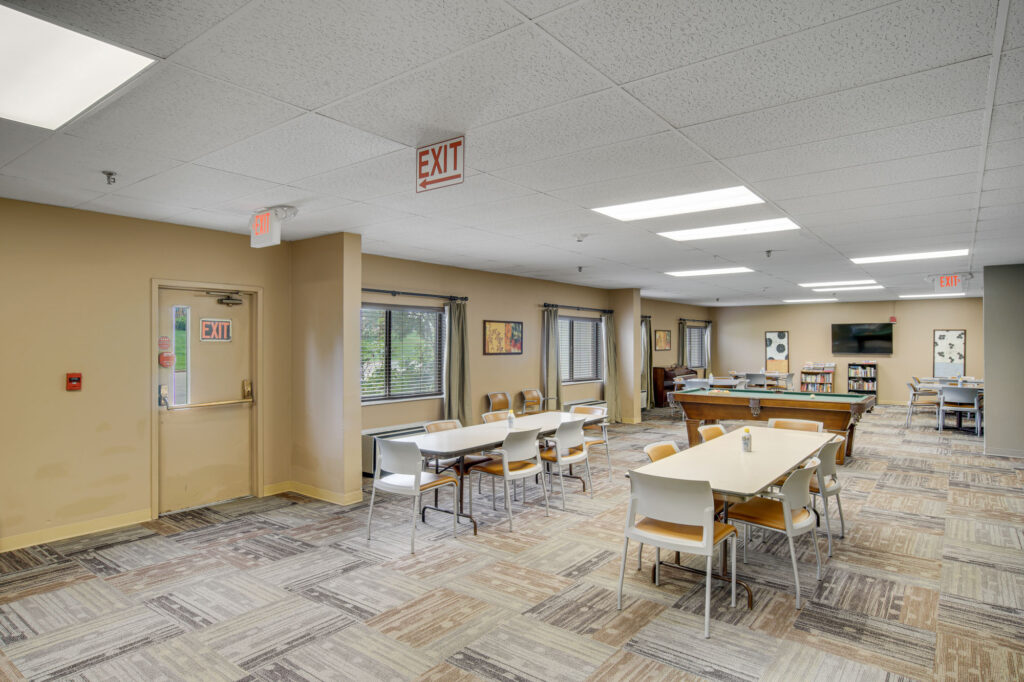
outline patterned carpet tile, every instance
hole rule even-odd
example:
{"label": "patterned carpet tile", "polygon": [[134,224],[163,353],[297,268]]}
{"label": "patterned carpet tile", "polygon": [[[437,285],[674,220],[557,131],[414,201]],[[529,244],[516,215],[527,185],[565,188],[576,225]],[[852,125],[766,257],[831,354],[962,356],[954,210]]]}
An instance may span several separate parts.
{"label": "patterned carpet tile", "polygon": [[89,667],[74,675],[63,679],[86,682],[116,682],[191,680],[201,680],[205,682],[233,682],[246,676],[245,671],[225,659],[211,649],[185,635],[170,639],[142,649],[137,649],[118,657],[110,659]]}
{"label": "patterned carpet tile", "polygon": [[574,581],[522,565],[518,562],[499,561],[488,565],[482,571],[469,573],[459,579],[452,585],[452,589],[484,601],[518,611],[527,609],[552,596],[574,585]]}
{"label": "patterned carpet tile", "polygon": [[846,610],[882,619],[899,621],[903,607],[906,585],[893,581],[834,568],[830,568],[825,574],[813,598],[814,603],[835,609]]}
{"label": "patterned carpet tile", "polygon": [[301,590],[301,594],[312,602],[320,603],[338,610],[355,619],[364,621],[419,598],[428,592],[430,588],[416,581],[390,570],[374,566],[353,571],[342,576],[327,580],[318,585]]}
{"label": "patterned carpet tile", "polygon": [[64,557],[47,545],[39,545],[31,547],[0,553],[0,577],[8,574],[22,571],[33,568],[52,565],[63,561]]}
{"label": "patterned carpet tile", "polygon": [[77,561],[97,575],[107,577],[128,571],[158,564],[190,554],[191,550],[176,543],[162,536],[154,536],[128,543],[123,543],[100,549],[91,549],[74,554]]}
{"label": "patterned carpet tile", "polygon": [[180,626],[144,606],[138,606],[127,610],[107,614],[14,644],[5,649],[5,653],[27,678],[35,680],[57,680],[73,675],[89,667],[150,646],[182,634],[183,630]]}
{"label": "patterned carpet tile", "polygon": [[430,645],[453,631],[467,629],[474,619],[489,611],[490,604],[444,588],[431,591],[417,599],[383,613],[367,621],[366,625],[389,637],[415,648],[422,648]]}
{"label": "patterned carpet tile", "polygon": [[940,633],[935,679],[943,682],[965,680],[1024,680],[1024,650],[1007,649],[989,641],[958,635]]}
{"label": "patterned carpet tile", "polygon": [[[617,592],[595,585],[579,584],[547,599],[526,611],[524,615],[537,619],[545,623],[582,635],[591,635],[603,629],[620,616],[617,606]],[[636,601],[635,597],[623,594],[623,608],[627,609]]]}
{"label": "patterned carpet tile", "polygon": [[763,682],[796,682],[804,680],[828,681],[885,682],[916,682],[912,678],[892,673],[872,665],[856,662],[831,653],[793,642],[781,642],[778,649],[778,654],[761,678]]}
{"label": "patterned carpet tile", "polygon": [[938,602],[938,629],[960,633],[970,637],[984,637],[995,641],[1005,646],[1024,650],[1024,609],[989,604],[954,595],[942,594]]}
{"label": "patterned carpet tile", "polygon": [[844,548],[852,548],[874,550],[879,552],[936,561],[942,559],[943,538],[935,534],[922,532],[910,528],[881,524],[867,523],[862,520],[847,531],[847,536],[842,543]]}
{"label": "patterned carpet tile", "polygon": [[229,544],[217,546],[210,551],[226,562],[240,569],[254,568],[267,565],[284,558],[293,556],[314,550],[315,546],[278,533],[266,533],[245,538]]}
{"label": "patterned carpet tile", "polygon": [[208,646],[233,664],[247,671],[255,670],[294,650],[340,631],[353,624],[354,620],[336,610],[323,605],[314,604],[298,596],[293,596],[193,633],[194,639]]}
{"label": "patterned carpet tile", "polygon": [[[207,509],[220,515],[233,518],[270,511],[291,506],[298,503],[282,494],[260,498],[248,497],[213,505]],[[306,500],[311,498],[302,498]]]}
{"label": "patterned carpet tile", "polygon": [[612,656],[596,671],[588,678],[594,682],[698,682],[706,678],[697,676],[648,658],[643,657],[625,650],[620,650]]}
{"label": "patterned carpet tile", "polygon": [[223,545],[232,543],[272,531],[284,530],[284,527],[256,517],[242,517],[229,520],[220,524],[209,524],[181,532],[170,538],[178,545],[195,551],[204,550]]}
{"label": "patterned carpet tile", "polygon": [[215,556],[205,554],[190,554],[161,563],[122,573],[105,579],[108,583],[123,593],[141,601],[172,590],[175,585],[191,581],[200,576],[227,572],[235,569]]}
{"label": "patterned carpet tile", "polygon": [[486,679],[467,671],[456,667],[446,661],[442,661],[422,675],[417,678],[418,682],[480,682]]}
{"label": "patterned carpet tile", "polygon": [[79,582],[96,579],[95,574],[89,571],[76,561],[66,560],[58,563],[38,566],[17,572],[0,576],[0,604],[11,602],[28,596],[62,588]]}
{"label": "patterned carpet tile", "polygon": [[959,596],[991,604],[1018,609],[1024,608],[1024,575],[1006,572],[984,566],[956,561],[943,562],[941,586],[943,594]]}
{"label": "patterned carpet tile", "polygon": [[281,589],[261,582],[254,577],[237,571],[214,576],[204,575],[184,584],[176,585],[173,590],[147,599],[145,603],[153,610],[163,614],[185,626],[188,630],[196,630],[243,614],[289,597],[289,593]]}
{"label": "patterned carpet tile", "polygon": [[351,572],[372,565],[367,561],[337,549],[327,547],[282,559],[262,567],[250,570],[246,574],[267,584],[273,585],[292,592],[300,592]]}
{"label": "patterned carpet tile", "polygon": [[102,615],[130,608],[133,604],[127,597],[101,580],[86,580],[63,588],[29,596],[0,606],[0,645],[6,646],[71,625],[88,622]]}
{"label": "patterned carpet tile", "polygon": [[1024,528],[1011,524],[952,517],[946,519],[946,527],[945,538],[950,541],[1009,548],[1019,550],[1024,549]]}
{"label": "patterned carpet tile", "polygon": [[91,534],[49,543],[49,547],[60,554],[67,556],[88,550],[100,550],[122,544],[132,542],[155,535],[154,531],[147,528],[143,525],[135,525]]}
{"label": "patterned carpet tile", "polygon": [[163,515],[157,519],[139,524],[143,527],[163,535],[171,535],[185,531],[221,524],[230,518],[229,516],[219,513],[212,507],[171,513]]}
{"label": "patterned carpet tile", "polygon": [[435,545],[420,550],[414,555],[407,555],[385,563],[385,566],[411,578],[421,580],[429,584],[441,586],[467,572],[474,572],[493,562],[491,557],[462,547],[453,548],[449,546]]}

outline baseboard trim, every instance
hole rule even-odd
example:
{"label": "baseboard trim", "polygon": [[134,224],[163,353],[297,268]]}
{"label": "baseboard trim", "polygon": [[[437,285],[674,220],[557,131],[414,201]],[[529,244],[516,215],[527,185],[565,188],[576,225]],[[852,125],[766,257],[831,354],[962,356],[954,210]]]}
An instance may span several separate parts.
{"label": "baseboard trim", "polygon": [[1003,448],[986,447],[985,454],[1005,456],[1009,456],[1024,457],[1024,450],[1019,449]]}
{"label": "baseboard trim", "polygon": [[363,495],[361,490],[345,493],[338,492],[317,487],[295,481],[287,481],[264,486],[263,496],[273,495],[288,492],[294,492],[321,500],[345,506],[362,502]]}
{"label": "baseboard trim", "polygon": [[112,529],[152,520],[150,508],[140,510],[83,521],[0,538],[0,551],[8,551]]}

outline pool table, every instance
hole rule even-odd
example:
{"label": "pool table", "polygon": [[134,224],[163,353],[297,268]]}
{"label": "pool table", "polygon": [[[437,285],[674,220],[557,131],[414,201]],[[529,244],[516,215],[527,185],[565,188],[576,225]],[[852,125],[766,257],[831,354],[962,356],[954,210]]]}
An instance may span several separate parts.
{"label": "pool table", "polygon": [[702,421],[709,422],[720,420],[767,420],[773,418],[793,418],[824,422],[824,430],[846,436],[846,442],[836,455],[837,464],[843,464],[847,453],[853,451],[855,427],[863,414],[874,406],[876,397],[872,395],[745,389],[692,389],[673,392],[674,400],[680,404],[685,414],[689,444],[700,443],[698,428]]}

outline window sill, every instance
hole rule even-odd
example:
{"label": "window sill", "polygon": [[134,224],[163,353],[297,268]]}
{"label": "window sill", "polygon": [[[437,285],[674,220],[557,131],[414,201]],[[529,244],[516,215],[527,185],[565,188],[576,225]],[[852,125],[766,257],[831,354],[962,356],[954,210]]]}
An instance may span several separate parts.
{"label": "window sill", "polygon": [[603,384],[603,379],[598,379],[596,380],[590,380],[567,382],[562,382],[562,386],[567,386],[587,384],[591,384],[596,383]]}
{"label": "window sill", "polygon": [[366,402],[361,402],[361,407],[365,407],[379,405],[384,405],[408,402],[434,400],[444,400],[444,395],[437,395],[435,396],[423,396],[404,398],[399,398],[387,400],[378,400]]}

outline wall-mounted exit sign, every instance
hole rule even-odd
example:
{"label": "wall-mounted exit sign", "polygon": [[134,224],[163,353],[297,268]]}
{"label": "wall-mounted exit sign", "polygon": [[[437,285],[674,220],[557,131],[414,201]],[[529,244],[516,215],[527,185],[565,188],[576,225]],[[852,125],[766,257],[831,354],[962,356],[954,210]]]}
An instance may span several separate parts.
{"label": "wall-mounted exit sign", "polygon": [[274,211],[270,209],[253,215],[250,221],[250,244],[252,248],[261,248],[280,244],[281,238],[281,219],[274,215]]}
{"label": "wall-mounted exit sign", "polygon": [[967,279],[963,274],[942,274],[934,276],[934,285],[936,293],[960,293],[966,291],[966,283]]}
{"label": "wall-mounted exit sign", "polygon": [[416,193],[423,192],[464,182],[464,169],[465,141],[464,136],[455,138],[417,149],[416,160]]}

